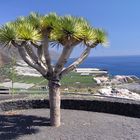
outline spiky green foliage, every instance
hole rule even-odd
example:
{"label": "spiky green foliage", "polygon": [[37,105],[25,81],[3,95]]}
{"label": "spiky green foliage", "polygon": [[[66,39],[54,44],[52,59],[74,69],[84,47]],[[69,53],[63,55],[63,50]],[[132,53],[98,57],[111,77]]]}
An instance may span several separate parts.
{"label": "spiky green foliage", "polygon": [[5,46],[9,46],[13,40],[16,41],[30,41],[34,42],[42,40],[41,39],[41,34],[40,34],[38,29],[36,29],[30,21],[23,17],[18,18],[15,22],[10,22],[2,26],[1,25],[0,32],[0,43]]}
{"label": "spiky green foliage", "polygon": [[59,25],[60,19],[60,17],[55,13],[51,13],[49,14],[44,16],[41,20],[41,26],[43,33],[45,31],[49,33],[50,35],[51,31],[53,31],[56,27],[58,23]]}
{"label": "spiky green foliage", "polygon": [[58,41],[62,44],[64,44],[69,41],[75,42],[78,41],[76,42],[88,41],[94,38],[94,33],[92,31],[90,26],[87,21],[82,18],[75,17],[71,16],[63,16],[65,17],[61,17],[61,19],[57,25],[56,25],[54,30],[51,32],[51,36],[50,36],[52,40],[60,40]]}
{"label": "spiky green foliage", "polygon": [[94,29],[95,36],[94,40],[95,38],[95,41],[105,46],[109,45],[108,44],[107,35],[106,31],[105,31],[102,29],[96,28],[98,29]]}
{"label": "spiky green foliage", "polygon": [[78,27],[78,31],[76,35],[76,37],[80,40],[84,41],[84,42],[93,40],[95,35],[94,36],[93,27],[91,27],[87,21],[85,19],[81,18],[76,18],[76,24],[74,25],[78,26],[76,28]]}
{"label": "spiky green foliage", "polygon": [[1,25],[0,32],[0,44],[4,45],[4,46],[8,45],[9,47],[11,45],[11,41],[14,40],[16,40],[17,36],[16,34],[16,30],[14,24],[8,23],[6,24],[2,26]]}
{"label": "spiky green foliage", "polygon": [[24,17],[20,17],[16,20],[13,22],[11,22],[0,27],[0,43],[5,45],[9,45],[10,44],[12,40],[19,41],[30,41],[35,42],[42,41],[43,37],[47,35],[50,41],[58,42],[59,43],[63,45],[65,45],[67,41],[72,42],[83,42],[86,44],[89,42],[93,42],[104,44],[107,42],[107,38],[106,33],[101,29],[97,29],[92,27],[84,18],[71,16],[59,16],[55,13],[51,13],[47,15],[41,15],[37,13],[32,13],[28,16]]}
{"label": "spiky green foliage", "polygon": [[59,42],[63,44],[63,42],[65,42],[71,39],[76,38],[76,34],[78,30],[78,26],[76,29],[76,18],[75,18],[71,16],[64,16],[66,17],[61,17],[59,21],[55,26],[54,30],[51,32],[51,36],[50,36],[52,40],[59,40]]}
{"label": "spiky green foliage", "polygon": [[16,32],[19,39],[22,40],[30,40],[34,42],[41,40],[41,34],[39,34],[38,30],[37,30],[32,26],[33,25],[27,22],[23,22],[19,24],[16,30],[18,30]]}
{"label": "spiky green foliage", "polygon": [[41,24],[42,20],[43,20],[43,16],[38,13],[36,13],[32,12],[31,14],[30,12],[30,15],[26,17],[27,22],[28,22],[35,28],[39,30],[41,27],[40,28]]}

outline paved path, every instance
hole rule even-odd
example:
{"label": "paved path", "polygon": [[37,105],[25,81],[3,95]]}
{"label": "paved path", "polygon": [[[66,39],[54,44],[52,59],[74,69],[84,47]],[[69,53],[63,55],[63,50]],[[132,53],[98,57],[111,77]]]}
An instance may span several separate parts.
{"label": "paved path", "polygon": [[[29,84],[16,82],[14,84],[14,88],[19,88],[26,89],[30,88],[34,86],[34,84]],[[0,83],[0,86],[8,88],[12,88],[12,83],[10,82],[2,82],[4,83]]]}
{"label": "paved path", "polygon": [[11,115],[8,113],[4,113],[0,115],[0,139],[3,140],[140,140],[140,119],[127,117],[123,116],[100,113],[84,111],[66,110],[61,110],[62,116],[62,123],[61,127],[57,128],[51,127],[49,125],[49,119],[45,117],[49,117],[49,110],[47,109],[31,109],[29,110],[22,110],[14,112],[12,113],[15,115]]}
{"label": "paved path", "polygon": [[13,99],[23,99],[23,98],[28,96],[25,94],[26,95],[22,94],[17,95],[19,94],[15,95],[7,94],[0,94],[0,101],[8,100]]}

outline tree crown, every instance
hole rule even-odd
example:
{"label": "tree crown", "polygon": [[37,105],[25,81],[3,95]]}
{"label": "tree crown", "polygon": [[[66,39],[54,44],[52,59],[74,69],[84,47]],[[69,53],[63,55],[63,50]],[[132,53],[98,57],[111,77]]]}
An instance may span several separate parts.
{"label": "tree crown", "polygon": [[23,41],[40,42],[42,41],[44,37],[48,37],[50,41],[56,41],[61,44],[63,45],[67,42],[71,41],[71,43],[80,42],[78,43],[83,42],[86,44],[91,43],[89,44],[97,43],[106,44],[107,42],[107,37],[106,32],[102,29],[92,27],[88,22],[88,21],[81,17],[76,17],[68,15],[69,16],[59,16],[55,13],[51,13],[47,15],[41,15],[37,13],[32,13],[28,16],[18,18],[14,21],[5,24],[0,27],[0,43],[5,46],[7,46],[11,45],[11,41],[19,42]]}
{"label": "tree crown", "polygon": [[[59,16],[55,13],[51,13],[47,15],[41,15],[37,13],[32,13],[28,16],[18,18],[14,21],[5,24],[0,27],[0,44],[10,47],[13,46],[17,48],[20,55],[25,62],[30,66],[34,68],[42,74],[46,78],[49,80],[57,81],[65,74],[73,70],[87,58],[90,52],[91,48],[95,48],[99,44],[103,45],[107,43],[107,36],[106,32],[102,29],[92,27],[87,20],[81,17],[77,17],[69,15],[65,16]],[[74,63],[67,67],[68,68],[63,69],[74,47],[81,43],[87,47],[80,56]],[[51,59],[49,51],[49,45],[58,46],[58,45],[63,46],[62,52],[55,66],[51,65]]]}

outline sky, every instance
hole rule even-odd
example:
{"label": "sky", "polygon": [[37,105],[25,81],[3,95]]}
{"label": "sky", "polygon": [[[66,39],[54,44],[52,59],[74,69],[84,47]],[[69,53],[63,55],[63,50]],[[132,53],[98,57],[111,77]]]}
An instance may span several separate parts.
{"label": "sky", "polygon": [[[92,26],[96,27],[100,27],[106,30],[108,34],[108,37],[110,44],[108,48],[104,48],[100,46],[97,46],[97,48],[92,50],[90,54],[90,56],[107,56],[130,55],[140,55],[140,0],[68,0],[13,0],[0,0],[0,24],[3,24],[7,22],[15,19],[19,16],[22,16],[27,15],[31,12],[38,12],[42,14],[46,14],[50,12],[55,12],[59,15],[69,15],[80,16],[85,18],[89,21]],[[74,57],[80,53],[83,49],[84,48],[77,47],[73,52],[71,57]]]}

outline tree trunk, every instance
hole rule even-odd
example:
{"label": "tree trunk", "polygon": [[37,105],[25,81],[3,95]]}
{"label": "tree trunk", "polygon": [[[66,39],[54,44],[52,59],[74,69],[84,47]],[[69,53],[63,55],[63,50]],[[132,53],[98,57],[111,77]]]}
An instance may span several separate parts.
{"label": "tree trunk", "polygon": [[51,126],[59,127],[60,125],[60,101],[61,103],[60,96],[60,86],[55,83],[56,82],[50,81],[49,82],[49,96],[50,110],[50,122]]}

